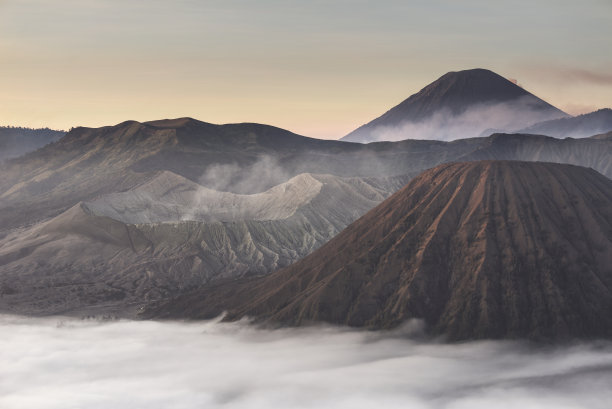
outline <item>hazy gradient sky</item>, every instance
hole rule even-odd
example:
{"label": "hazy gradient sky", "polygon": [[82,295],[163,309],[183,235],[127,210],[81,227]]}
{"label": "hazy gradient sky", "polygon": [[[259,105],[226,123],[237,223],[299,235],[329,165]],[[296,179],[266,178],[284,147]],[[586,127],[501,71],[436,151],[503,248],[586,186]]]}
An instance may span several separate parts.
{"label": "hazy gradient sky", "polygon": [[448,71],[478,67],[489,68],[508,78],[516,78],[523,87],[570,113],[581,113],[603,107],[612,107],[612,0],[516,0],[512,1],[464,0],[367,1],[357,0],[264,0],[254,1],[214,0],[0,0],[0,125],[43,126],[66,129],[76,125],[97,126],[112,124],[129,119],[143,120],[187,116],[214,123],[250,121],[271,124],[314,137],[337,138],[377,116]]}

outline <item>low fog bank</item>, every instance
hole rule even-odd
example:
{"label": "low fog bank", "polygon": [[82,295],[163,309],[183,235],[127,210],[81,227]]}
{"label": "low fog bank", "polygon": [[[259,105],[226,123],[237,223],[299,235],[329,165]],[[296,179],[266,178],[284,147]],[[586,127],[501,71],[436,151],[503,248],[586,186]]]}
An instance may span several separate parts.
{"label": "low fog bank", "polygon": [[313,329],[262,330],[243,324],[117,321],[109,322],[83,321],[64,318],[31,319],[0,315],[0,407],[5,408],[221,408],[457,408],[608,408],[612,397],[612,343],[587,343],[564,347],[538,348],[514,342],[475,342],[452,345],[428,343],[406,338],[406,332],[382,333],[351,331],[324,327]]}

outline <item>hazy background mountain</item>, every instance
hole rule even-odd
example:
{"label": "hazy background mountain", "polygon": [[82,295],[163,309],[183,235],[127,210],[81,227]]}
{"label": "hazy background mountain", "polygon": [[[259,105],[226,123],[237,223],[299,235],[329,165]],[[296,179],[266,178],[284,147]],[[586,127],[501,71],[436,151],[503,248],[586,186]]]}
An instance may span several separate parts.
{"label": "hazy background mountain", "polygon": [[612,131],[612,109],[608,108],[570,118],[563,118],[541,122],[521,130],[518,132],[525,133],[546,135],[559,138],[567,138],[565,137],[578,138],[589,137],[594,135]]}
{"label": "hazy background mountain", "polygon": [[[489,159],[545,162],[564,163],[593,168],[608,178],[612,178],[612,140],[603,138],[566,139],[562,140],[550,137],[537,135],[507,134],[494,134],[489,137],[482,139],[483,143],[479,148],[468,154],[461,157],[460,161],[485,160]],[[593,145],[590,141],[595,139],[600,140],[601,144]]]}
{"label": "hazy background mountain", "polygon": [[11,158],[17,157],[46,145],[61,138],[67,132],[63,131],[52,130],[48,128],[35,129],[19,127],[0,127],[0,161]]}
{"label": "hazy background mountain", "polygon": [[454,339],[529,337],[533,338],[608,337],[612,334],[612,293],[612,181],[591,169],[559,164],[506,161],[483,161],[442,165],[421,174],[400,191],[369,212],[311,255],[284,269],[263,278],[232,281],[209,287],[152,308],[146,316],[181,318],[213,318],[226,311],[225,319],[234,320],[245,316],[291,325],[300,325],[320,321],[337,324],[380,329],[394,327],[411,319],[423,319],[430,333]]}
{"label": "hazy background mountain", "polygon": [[396,141],[406,139],[425,139],[450,140],[480,136],[483,132],[512,131],[546,120],[568,117],[565,113],[530,93],[521,87],[491,71],[483,69],[473,69],[455,72],[449,72],[376,119],[358,128],[341,139],[345,141],[362,142],[385,141]]}

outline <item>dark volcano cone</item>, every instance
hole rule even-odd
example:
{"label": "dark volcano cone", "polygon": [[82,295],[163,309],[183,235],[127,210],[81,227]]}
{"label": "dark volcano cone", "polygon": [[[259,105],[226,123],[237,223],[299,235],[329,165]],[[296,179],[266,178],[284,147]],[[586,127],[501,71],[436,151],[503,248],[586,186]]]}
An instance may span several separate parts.
{"label": "dark volcano cone", "polygon": [[[493,72],[485,69],[471,69],[457,72],[449,72],[377,118],[346,135],[341,140],[355,142],[371,142],[381,140],[420,139],[452,139],[474,137],[492,129],[511,131],[542,121],[566,117],[566,114],[512,82]],[[439,135],[435,130],[440,127]],[[462,115],[469,111],[469,115]]]}

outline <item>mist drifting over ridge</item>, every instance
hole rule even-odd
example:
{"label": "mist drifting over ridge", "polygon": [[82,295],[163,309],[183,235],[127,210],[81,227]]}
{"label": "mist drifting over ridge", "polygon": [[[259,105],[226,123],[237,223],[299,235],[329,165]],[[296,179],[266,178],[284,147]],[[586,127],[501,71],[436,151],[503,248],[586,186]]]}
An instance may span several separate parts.
{"label": "mist drifting over ridge", "polygon": [[263,154],[256,157],[253,163],[246,165],[242,165],[236,162],[225,163],[221,164],[217,163],[213,163],[207,167],[201,177],[198,178],[199,183],[212,189],[220,191],[251,192],[262,192],[272,185],[284,182],[288,180],[293,176],[284,168],[279,164],[278,159],[270,155]]}
{"label": "mist drifting over ridge", "polygon": [[244,323],[223,324],[213,321],[195,323],[114,321],[110,322],[83,321],[58,317],[37,319],[1,315],[0,360],[5,375],[0,386],[0,406],[10,408],[169,408],[258,408],[281,407],[312,408],[486,408],[605,408],[612,397],[607,380],[612,374],[612,344],[595,342],[557,347],[535,347],[518,342],[485,341],[456,344],[425,343],[409,337],[419,327],[404,327],[401,331],[376,333],[325,327],[303,329],[263,330]]}
{"label": "mist drifting over ridge", "polygon": [[496,132],[513,132],[522,127],[535,124],[549,117],[549,113],[544,113],[533,108],[532,103],[528,97],[522,97],[515,101],[486,104],[477,104],[460,113],[453,113],[450,109],[444,108],[423,119],[416,121],[404,121],[395,125],[378,125],[369,130],[369,141],[398,141],[408,139],[437,140],[448,141],[489,135]]}
{"label": "mist drifting over ridge", "polygon": [[525,127],[544,120],[567,117],[567,114],[519,86],[516,80],[509,80],[489,70],[483,69],[470,69],[461,71],[447,73],[383,114],[343,137],[343,141],[368,142],[387,140],[394,141],[409,139],[425,139],[450,140],[487,135],[495,131],[511,131]]}

